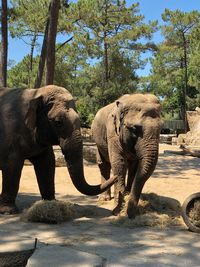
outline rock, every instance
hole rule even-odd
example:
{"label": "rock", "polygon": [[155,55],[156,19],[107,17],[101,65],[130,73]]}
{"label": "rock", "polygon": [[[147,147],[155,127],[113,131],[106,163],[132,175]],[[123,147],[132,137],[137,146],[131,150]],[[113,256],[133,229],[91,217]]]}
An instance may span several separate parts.
{"label": "rock", "polygon": [[177,136],[175,135],[177,134],[161,134],[160,137],[160,143],[171,144],[172,144],[172,138]]}
{"label": "rock", "polygon": [[178,139],[177,144],[179,145],[184,144],[182,145],[193,146],[200,146],[200,115],[199,108],[195,108],[197,109],[194,111],[188,111],[187,114],[187,119],[189,127],[189,131],[185,134],[180,134],[178,137]]}
{"label": "rock", "polygon": [[[83,144],[83,157],[86,162],[87,165],[87,163],[91,163],[95,164],[96,162],[96,147],[95,143],[87,142]],[[66,165],[66,163],[63,155],[61,150],[59,146],[55,146],[54,149],[55,158],[56,162],[56,167],[65,167]]]}
{"label": "rock", "polygon": [[172,145],[177,145],[178,138],[176,137],[172,137]]}
{"label": "rock", "polygon": [[96,151],[97,149],[95,143],[84,143],[83,148],[83,154],[84,160],[88,161],[90,163],[94,163],[95,165],[96,161]]}
{"label": "rock", "polygon": [[54,151],[56,164],[56,167],[65,167],[66,165],[66,163],[60,147],[59,146],[55,146],[53,147]]}
{"label": "rock", "polygon": [[103,266],[102,263],[102,258],[97,255],[81,251],[65,246],[51,245],[47,245],[49,246],[44,247],[39,250],[37,250],[29,260],[27,266],[30,267],[42,267],[46,266],[50,267],[61,266],[69,266],[73,267],[78,266],[86,267],[95,266]]}

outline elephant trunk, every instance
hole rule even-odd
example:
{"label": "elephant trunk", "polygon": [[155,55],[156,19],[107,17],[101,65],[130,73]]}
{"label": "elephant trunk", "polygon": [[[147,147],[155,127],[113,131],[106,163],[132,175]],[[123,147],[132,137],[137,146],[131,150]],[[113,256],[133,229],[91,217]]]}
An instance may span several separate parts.
{"label": "elephant trunk", "polygon": [[117,177],[112,177],[104,183],[103,184],[95,185],[89,185],[85,179],[84,175],[83,160],[83,147],[81,135],[80,130],[75,130],[70,138],[66,139],[68,140],[63,140],[60,145],[66,161],[68,170],[73,183],[77,190],[81,192],[82,194],[89,195],[91,196],[100,194],[106,190],[112,185],[116,182]]}
{"label": "elephant trunk", "polygon": [[[136,149],[138,152],[139,161],[142,167],[138,168],[138,172],[136,176],[139,175],[143,177],[146,177],[147,175],[147,179],[150,177],[154,170],[157,163],[158,157],[158,148],[159,144],[157,138],[156,140],[152,139],[154,140],[147,140],[140,145],[140,149],[137,150],[137,147]],[[141,150],[144,151],[145,151],[141,157]]]}
{"label": "elephant trunk", "polygon": [[152,174],[156,166],[158,158],[158,140],[146,140],[144,143],[144,141],[139,144],[138,145],[137,155],[139,159],[137,171],[131,188],[130,198],[129,199],[127,213],[129,218],[134,218],[137,212],[137,207],[140,196],[141,193],[144,185],[147,180]]}

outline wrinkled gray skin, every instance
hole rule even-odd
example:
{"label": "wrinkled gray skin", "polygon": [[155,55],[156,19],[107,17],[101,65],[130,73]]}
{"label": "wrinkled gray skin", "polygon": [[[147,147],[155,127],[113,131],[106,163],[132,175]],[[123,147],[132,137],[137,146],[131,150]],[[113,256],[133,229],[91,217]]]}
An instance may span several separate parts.
{"label": "wrinkled gray skin", "polygon": [[[99,110],[94,119],[92,126],[92,133],[98,149],[97,156],[97,160],[100,170],[102,179],[102,183],[109,179],[111,168],[113,173],[118,179],[115,185],[114,195],[116,206],[113,211],[113,214],[117,215],[120,211],[125,193],[129,191],[129,199],[127,213],[129,218],[134,218],[137,213],[137,206],[144,184],[153,172],[156,166],[158,156],[159,136],[162,125],[162,122],[160,118],[160,105],[158,99],[154,95],[148,94],[132,94],[123,96],[113,103]],[[109,189],[100,197],[104,200],[111,200],[110,189]],[[128,169],[127,183],[125,187],[125,178]]]}
{"label": "wrinkled gray skin", "polygon": [[25,159],[29,159],[32,163],[34,167],[42,199],[51,200],[55,198],[54,180],[55,168],[55,160],[52,145],[60,145],[66,160],[67,166],[73,183],[80,192],[87,195],[96,195],[101,193],[114,183],[115,179],[113,177],[107,182],[102,185],[92,186],[88,185],[84,177],[83,167],[82,146],[82,141],[80,129],[80,120],[75,108],[75,104],[72,96],[65,88],[50,85],[39,89],[28,89],[24,90],[18,89],[13,90],[5,89],[0,89],[0,168],[2,171],[2,192],[0,196],[0,213],[15,213],[17,209],[15,202],[19,187],[19,183],[22,169]]}

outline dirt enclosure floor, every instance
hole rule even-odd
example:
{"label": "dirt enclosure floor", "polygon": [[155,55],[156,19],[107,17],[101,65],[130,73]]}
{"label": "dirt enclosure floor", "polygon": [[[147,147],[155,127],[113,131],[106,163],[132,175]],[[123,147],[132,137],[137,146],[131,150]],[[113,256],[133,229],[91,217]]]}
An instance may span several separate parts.
{"label": "dirt enclosure floor", "polygon": [[[87,266],[121,266],[158,267],[189,266],[194,267],[200,266],[200,235],[188,231],[183,222],[176,226],[160,227],[120,225],[120,223],[116,223],[116,217],[112,216],[111,211],[113,207],[113,202],[98,203],[98,197],[92,197],[84,196],[75,189],[69,177],[67,169],[63,167],[56,168],[56,199],[65,200],[78,204],[82,215],[71,221],[56,225],[49,224],[25,222],[21,217],[23,210],[28,208],[36,201],[40,200],[39,192],[33,168],[32,166],[24,166],[22,174],[19,193],[17,200],[17,205],[20,210],[20,214],[16,215],[0,215],[0,251],[20,250],[32,246],[34,238],[38,238],[38,244],[35,252],[28,262],[28,266],[42,267]],[[143,190],[144,194],[154,193],[163,198],[169,199],[180,206],[186,198],[191,194],[200,191],[200,158],[164,153],[165,150],[177,150],[177,147],[163,144],[160,147],[160,153],[157,167],[151,178],[147,181]],[[96,184],[100,182],[100,175],[97,167],[94,163],[93,165],[85,165],[85,175],[89,184]]]}

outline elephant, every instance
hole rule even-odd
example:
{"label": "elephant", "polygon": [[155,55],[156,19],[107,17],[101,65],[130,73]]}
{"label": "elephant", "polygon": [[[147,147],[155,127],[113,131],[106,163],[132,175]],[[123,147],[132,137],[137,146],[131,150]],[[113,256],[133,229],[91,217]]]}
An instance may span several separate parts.
{"label": "elephant", "polygon": [[59,145],[63,153],[70,176],[75,187],[82,193],[88,195],[97,195],[108,189],[116,180],[115,176],[103,184],[95,185],[89,185],[84,177],[83,158],[82,152],[83,148],[79,117],[75,106],[75,102],[69,91],[65,88],[53,85],[49,85],[36,89],[16,89],[0,88],[0,168],[2,171],[2,191],[0,197],[0,213],[5,214],[9,214],[19,212],[15,202],[19,187],[20,178],[25,159],[28,159],[33,165],[42,199],[47,200],[55,199],[55,187],[54,183],[55,169],[55,159],[52,145]]}
{"label": "elephant", "polygon": [[[147,180],[152,174],[156,166],[158,157],[159,141],[160,132],[163,124],[162,120],[160,116],[161,110],[161,106],[158,98],[152,94],[133,94],[124,95],[114,102],[100,109],[97,113],[92,123],[91,128],[93,138],[97,146],[97,162],[100,170],[102,183],[110,179],[110,173],[112,169],[113,176],[117,177],[115,185],[114,198],[116,206],[113,210],[113,214],[116,215],[120,213],[125,194],[129,194],[129,198],[127,212],[129,218],[134,218],[138,212],[138,202],[144,185]],[[104,200],[111,200],[111,191],[109,187],[101,196]],[[125,181],[127,171],[127,182]]]}

